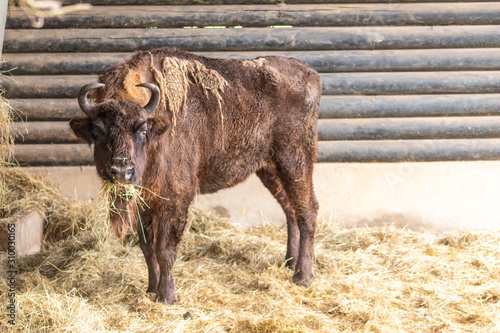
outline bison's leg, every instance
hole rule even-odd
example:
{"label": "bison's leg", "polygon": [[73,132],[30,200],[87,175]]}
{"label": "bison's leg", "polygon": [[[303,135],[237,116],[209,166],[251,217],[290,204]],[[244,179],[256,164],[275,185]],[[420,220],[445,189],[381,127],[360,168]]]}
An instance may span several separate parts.
{"label": "bison's leg", "polygon": [[295,268],[294,283],[306,287],[310,286],[313,275],[314,249],[314,237],[316,226],[318,204],[313,189],[312,176],[314,161],[313,151],[308,153],[302,154],[300,149],[280,149],[275,156],[277,163],[277,169],[278,175],[282,182],[296,217],[300,235],[298,260]]}
{"label": "bison's leg", "polygon": [[[184,229],[187,222],[188,209],[189,203],[184,210],[177,210],[175,214],[164,212],[160,214],[156,225],[158,230],[155,250],[160,269],[160,276],[157,291],[157,300],[164,303],[171,304],[178,300],[172,273],[174,261],[175,261],[179,245],[181,241]],[[167,216],[173,216],[170,218]]]}
{"label": "bison's leg", "polygon": [[141,215],[141,219],[137,230],[139,237],[139,241],[140,247],[144,255],[148,270],[148,287],[147,292],[156,296],[159,276],[159,267],[153,247],[154,239],[152,219]]}
{"label": "bison's leg", "polygon": [[298,181],[285,183],[285,187],[288,193],[294,193],[290,195],[293,206],[295,210],[300,236],[300,244],[298,260],[295,268],[294,283],[306,287],[310,286],[313,275],[314,251],[314,237],[316,226],[318,203],[314,194],[312,186],[312,180],[306,181]]}
{"label": "bison's leg", "polygon": [[160,276],[157,291],[157,300],[164,303],[173,304],[177,299],[177,295],[175,290],[175,286],[172,273],[173,269],[173,265],[176,258],[178,245],[180,241],[176,235],[176,231],[167,223],[159,226],[159,231],[156,249],[156,255],[159,263],[160,271]]}
{"label": "bison's leg", "polygon": [[300,234],[300,245],[299,256],[294,275],[294,283],[301,285],[307,288],[310,286],[313,275],[314,253],[314,237],[316,226],[318,203],[313,192],[309,198],[309,205],[296,208],[296,213]]}
{"label": "bison's leg", "polygon": [[291,206],[285,190],[281,181],[278,177],[275,166],[269,166],[260,170],[256,173],[262,182],[275,198],[281,206],[286,216],[288,236],[287,243],[287,250],[285,258],[285,266],[293,270],[294,270],[299,256],[299,246],[300,235],[295,214],[295,212]]}

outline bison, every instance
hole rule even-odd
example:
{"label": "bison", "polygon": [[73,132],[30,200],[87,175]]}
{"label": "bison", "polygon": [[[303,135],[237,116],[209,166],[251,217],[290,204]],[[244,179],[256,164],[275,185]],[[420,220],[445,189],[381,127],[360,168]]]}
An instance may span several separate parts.
{"label": "bison", "polygon": [[[91,83],[81,88],[78,100],[85,117],[75,117],[69,123],[76,136],[94,146],[94,158],[98,175],[105,181],[141,185],[145,204],[131,219],[141,221],[139,242],[148,268],[148,292],[155,294],[158,301],[171,304],[177,300],[172,272],[173,266],[188,218],[188,208],[196,194],[210,193],[236,185],[255,173],[280,204],[286,215],[288,231],[286,266],[294,271],[293,281],[300,286],[309,287],[313,276],[314,242],[318,205],[313,189],[312,176],[317,154],[317,122],[321,89],[321,79],[318,73],[299,60],[277,56],[261,57],[251,60],[211,59],[173,48],[162,48],[137,52],[129,59],[107,70],[99,79],[99,83]],[[111,213],[112,226],[119,233],[124,231],[123,221]],[[130,202],[122,201],[120,211],[125,211]]]}

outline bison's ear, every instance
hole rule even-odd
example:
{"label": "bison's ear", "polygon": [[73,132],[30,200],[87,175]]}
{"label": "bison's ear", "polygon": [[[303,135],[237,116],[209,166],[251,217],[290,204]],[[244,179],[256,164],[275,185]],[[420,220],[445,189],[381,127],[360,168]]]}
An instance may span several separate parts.
{"label": "bison's ear", "polygon": [[149,118],[148,121],[148,134],[150,139],[152,139],[159,136],[165,132],[170,126],[171,124],[170,120],[166,117],[160,116],[156,116],[158,117]]}
{"label": "bison's ear", "polygon": [[92,129],[92,121],[90,118],[86,117],[74,117],[70,122],[70,127],[77,137],[85,141],[90,144],[91,142],[92,144],[92,137],[91,133]]}

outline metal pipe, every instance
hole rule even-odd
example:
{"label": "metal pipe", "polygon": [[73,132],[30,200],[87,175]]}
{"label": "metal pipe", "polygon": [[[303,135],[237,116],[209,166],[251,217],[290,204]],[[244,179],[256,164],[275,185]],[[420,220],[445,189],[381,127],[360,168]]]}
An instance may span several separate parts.
{"label": "metal pipe", "polygon": [[3,43],[7,14],[8,2],[7,0],[4,0],[0,1],[0,58],[2,54]]}

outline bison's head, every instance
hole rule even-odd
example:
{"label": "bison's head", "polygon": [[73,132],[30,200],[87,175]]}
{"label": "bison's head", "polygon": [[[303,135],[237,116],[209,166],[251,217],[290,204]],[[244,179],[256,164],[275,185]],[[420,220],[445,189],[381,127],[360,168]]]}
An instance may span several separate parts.
{"label": "bison's head", "polygon": [[129,184],[138,184],[142,177],[146,163],[148,147],[154,139],[163,133],[169,127],[169,120],[164,117],[150,117],[151,113],[156,109],[160,100],[160,91],[156,85],[149,83],[137,85],[151,90],[151,98],[148,104],[144,107],[135,102],[124,100],[109,100],[93,106],[89,103],[88,96],[94,90],[105,86],[99,83],[85,85],[80,91],[78,100],[80,107],[87,117],[75,117],[70,121],[70,125],[76,136],[84,140],[90,144],[94,143],[94,156],[97,170],[100,177],[108,181]]}

